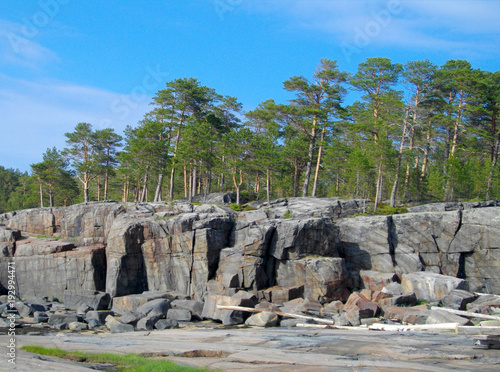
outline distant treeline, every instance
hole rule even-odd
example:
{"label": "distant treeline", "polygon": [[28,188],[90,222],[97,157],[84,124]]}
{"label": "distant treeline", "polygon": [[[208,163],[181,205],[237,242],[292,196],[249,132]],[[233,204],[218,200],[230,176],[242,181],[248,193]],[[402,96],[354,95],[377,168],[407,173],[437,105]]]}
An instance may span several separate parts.
{"label": "distant treeline", "polygon": [[[221,95],[192,77],[172,80],[153,97],[152,108],[136,126],[127,126],[123,138],[111,129],[95,130],[90,123],[78,123],[72,133],[66,133],[67,147],[61,150],[48,149],[40,163],[31,165],[31,175],[0,167],[0,209],[4,211],[28,207],[62,205],[90,200],[165,201],[218,191],[235,191],[253,195],[262,199],[287,196],[368,197],[374,199],[375,210],[381,201],[388,200],[393,207],[398,201],[466,200],[500,198],[499,145],[500,73],[473,69],[469,61],[451,60],[439,67],[427,60],[397,64],[386,58],[370,58],[360,64],[355,75],[338,70],[336,61],[322,59],[311,77],[293,76],[282,84],[294,97],[286,104],[280,104],[271,99],[260,103],[255,110],[244,113],[237,98]],[[344,103],[349,90],[359,91],[361,99],[350,105]]]}

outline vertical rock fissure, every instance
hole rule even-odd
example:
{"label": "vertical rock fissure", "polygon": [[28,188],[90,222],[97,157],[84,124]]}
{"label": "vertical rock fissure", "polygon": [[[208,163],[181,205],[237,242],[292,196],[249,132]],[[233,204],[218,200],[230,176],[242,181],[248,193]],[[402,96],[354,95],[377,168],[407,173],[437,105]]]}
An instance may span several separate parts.
{"label": "vertical rock fissure", "polygon": [[441,274],[443,274],[442,267],[443,257],[443,253],[441,250],[437,241],[437,237],[433,234],[431,236],[435,245],[438,255],[439,260],[438,265],[440,275]]}
{"label": "vertical rock fissure", "polygon": [[398,244],[398,240],[397,236],[396,227],[394,223],[392,215],[391,215],[387,217],[387,221],[388,237],[387,237],[389,249],[389,253],[391,258],[392,264],[394,268],[397,266],[397,263],[395,255],[396,255],[396,249]]}
{"label": "vertical rock fissure", "polygon": [[277,260],[271,255],[271,246],[274,239],[275,233],[276,235],[277,229],[275,225],[267,244],[266,249],[265,255],[266,263],[266,274],[268,277],[268,286],[274,286],[276,283],[277,264]]}
{"label": "vertical rock fissure", "polygon": [[192,244],[191,249],[191,263],[189,273],[189,282],[188,289],[189,295],[193,295],[194,294],[193,289],[193,272],[194,264],[195,254],[196,234],[196,230],[193,230]]}
{"label": "vertical rock fissure", "polygon": [[[459,220],[458,225],[450,242],[448,246],[447,252],[449,252],[450,249],[456,237],[462,226],[462,222],[463,214],[462,210],[458,210],[458,218]],[[463,208],[462,205],[461,208]]]}

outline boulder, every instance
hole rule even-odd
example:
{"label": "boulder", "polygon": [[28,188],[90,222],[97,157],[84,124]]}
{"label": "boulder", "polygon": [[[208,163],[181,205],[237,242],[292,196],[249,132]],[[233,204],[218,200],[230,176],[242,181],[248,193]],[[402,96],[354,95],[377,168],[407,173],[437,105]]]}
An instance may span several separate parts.
{"label": "boulder", "polygon": [[464,290],[456,289],[451,291],[441,299],[441,304],[445,307],[457,310],[465,310],[467,305],[475,300],[476,296],[472,293]]}
{"label": "boulder", "polygon": [[68,329],[72,331],[80,331],[88,329],[88,325],[86,323],[80,322],[72,322],[68,324]]}
{"label": "boulder", "polygon": [[481,295],[476,298],[472,303],[466,305],[467,310],[470,312],[471,308],[482,306],[483,307],[489,307],[500,308],[500,296],[496,295],[491,295],[485,294],[487,295]]}
{"label": "boulder", "polygon": [[159,330],[178,328],[179,328],[179,322],[174,319],[159,319],[155,324],[155,328]]}
{"label": "boulder", "polygon": [[47,313],[38,311],[35,311],[33,315],[34,321],[36,323],[47,323],[49,319],[49,317]]}
{"label": "boulder", "polygon": [[129,311],[123,315],[118,318],[118,321],[123,324],[127,324],[136,325],[140,319],[141,319],[147,316],[145,314],[141,312],[133,311]]}
{"label": "boulder", "polygon": [[249,326],[268,327],[273,327],[278,325],[279,324],[279,320],[278,315],[272,312],[259,312],[261,313],[256,313],[252,315],[245,321],[245,325]]}
{"label": "boulder", "polygon": [[51,304],[47,301],[42,298],[36,297],[24,302],[27,306],[31,307],[34,311],[39,311],[44,312],[49,310],[51,306]]}
{"label": "boulder", "polygon": [[105,311],[100,310],[102,311],[90,311],[86,313],[85,317],[85,321],[89,324],[91,320],[95,320],[98,321],[101,325],[105,324],[106,320],[106,319],[109,315],[113,315],[113,312],[104,310]]}
{"label": "boulder", "polygon": [[82,319],[75,314],[51,314],[49,317],[48,324],[50,325],[54,325],[66,323],[68,324],[74,322],[78,322]]}
{"label": "boulder", "polygon": [[130,324],[114,323],[110,323],[108,328],[109,328],[111,333],[119,333],[134,332],[134,326]]}
{"label": "boulder", "polygon": [[170,303],[172,304],[171,305],[172,309],[177,309],[186,310],[190,312],[192,316],[192,318],[198,320],[202,320],[203,307],[203,303],[198,301],[192,300],[175,300]]}
{"label": "boulder", "polygon": [[[380,311],[378,304],[369,300],[358,292],[353,292],[349,297],[346,303],[343,308],[343,311],[347,313],[354,311],[361,311],[359,314],[359,319],[364,318],[369,318],[376,317]],[[352,320],[348,317],[350,321]],[[356,325],[352,323],[352,321],[351,324]]]}
{"label": "boulder", "polygon": [[89,311],[94,310],[91,307],[85,304],[81,304],[76,311],[77,314],[80,315],[85,316],[85,314]]}
{"label": "boulder", "polygon": [[235,298],[229,296],[215,295],[209,295],[206,298],[202,314],[203,318],[220,321],[225,325],[231,325],[240,324],[244,321],[242,311],[224,310],[217,309],[219,305],[226,306],[233,306],[252,307],[254,306],[253,301],[247,299]]}
{"label": "boulder", "polygon": [[65,330],[69,329],[69,324],[65,322],[61,323],[58,323],[53,326],[53,329],[60,330]]}
{"label": "boulder", "polygon": [[119,314],[123,314],[128,311],[135,311],[141,306],[145,304],[150,301],[158,299],[167,299],[171,300],[174,299],[170,293],[165,291],[158,291],[156,292],[143,292],[142,294],[128,295],[120,297],[114,297],[112,301],[112,311]]}
{"label": "boulder", "polygon": [[254,307],[257,309],[273,311],[280,311],[280,307],[279,307],[275,304],[265,301],[263,301],[259,303]]}
{"label": "boulder", "polygon": [[100,310],[106,310],[110,307],[111,298],[108,293],[94,291],[84,290],[66,290],[64,293],[64,305],[66,309],[73,310],[78,310],[81,306],[85,306],[95,311]]}
{"label": "boulder", "polygon": [[417,298],[415,294],[416,293],[406,293],[408,294],[397,296],[395,296],[383,299],[382,300],[378,302],[380,306],[413,306],[417,304]]}
{"label": "boulder", "polygon": [[413,324],[426,324],[427,319],[431,312],[425,305],[423,306],[405,307],[393,306],[383,307],[384,314],[384,318],[388,320],[395,321],[402,323]]}
{"label": "boulder", "polygon": [[32,307],[28,306],[22,302],[15,302],[14,304],[16,309],[18,313],[21,317],[26,318],[32,315],[34,311],[34,310]]}
{"label": "boulder", "polygon": [[262,294],[262,298],[269,302],[279,305],[297,298],[302,298],[304,295],[304,285],[297,286],[274,286],[265,290],[261,292]]}
{"label": "boulder", "polygon": [[91,319],[87,322],[88,328],[89,329],[94,329],[96,328],[101,327],[105,324],[96,319]]}
{"label": "boulder", "polygon": [[401,284],[399,283],[391,283],[384,286],[384,288],[380,291],[383,293],[385,293],[392,296],[398,296],[402,295],[403,291],[403,288]]}
{"label": "boulder", "polygon": [[[334,324],[338,326],[350,326],[352,325],[348,319],[345,312],[340,313],[342,314],[338,314],[333,316]],[[357,318],[354,319],[357,319],[359,322],[359,314],[357,314]]]}
{"label": "boulder", "polygon": [[391,295],[384,293],[381,291],[373,291],[366,289],[362,289],[359,293],[370,301],[377,303],[379,303],[384,299],[391,297]]}
{"label": "boulder", "polygon": [[166,299],[156,299],[146,303],[142,305],[137,308],[137,312],[142,313],[148,315],[157,315],[161,317],[165,317],[169,309],[171,308],[170,301]]}
{"label": "boulder", "polygon": [[359,274],[361,278],[364,288],[374,291],[380,291],[386,286],[390,284],[398,281],[398,277],[393,273],[384,273],[372,270],[360,270]]}
{"label": "boulder", "polygon": [[402,282],[403,293],[406,294],[411,292],[415,293],[417,300],[431,302],[439,301],[452,290],[457,289],[461,289],[468,290],[468,283],[466,280],[429,272],[417,272],[403,275]]}
{"label": "boulder", "polygon": [[341,301],[333,301],[333,302],[326,304],[320,311],[320,315],[323,316],[328,317],[332,317],[341,313],[343,309],[344,305]]}
{"label": "boulder", "polygon": [[112,324],[124,324],[119,321],[113,316],[112,315],[108,315],[105,320],[105,326],[109,329]]}
{"label": "boulder", "polygon": [[169,309],[167,313],[167,319],[174,319],[180,322],[187,322],[191,321],[192,315],[190,311],[189,310],[181,309]]}
{"label": "boulder", "polygon": [[426,321],[426,324],[454,323],[457,323],[462,326],[467,325],[472,325],[469,319],[456,315],[447,311],[441,310],[433,310],[429,312],[429,315]]}
{"label": "boulder", "polygon": [[373,317],[373,311],[369,309],[363,309],[365,310],[353,308],[352,309],[348,311],[344,311],[343,314],[351,326],[359,326],[361,325],[361,321],[362,319],[371,318]]}
{"label": "boulder", "polygon": [[140,331],[141,330],[145,331],[149,330],[153,330],[156,324],[160,318],[158,315],[149,315],[137,321],[136,330]]}

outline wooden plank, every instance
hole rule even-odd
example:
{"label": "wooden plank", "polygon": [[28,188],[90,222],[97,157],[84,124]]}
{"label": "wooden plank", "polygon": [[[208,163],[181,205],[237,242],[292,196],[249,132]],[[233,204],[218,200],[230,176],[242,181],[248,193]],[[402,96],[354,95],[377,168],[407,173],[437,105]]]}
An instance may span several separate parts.
{"label": "wooden plank", "polygon": [[340,326],[321,324],[312,324],[302,323],[298,323],[297,322],[296,327],[310,328],[321,329],[327,329],[348,330],[361,330],[366,331],[370,329],[367,327],[346,326]]}
{"label": "wooden plank", "polygon": [[467,335],[471,336],[480,335],[500,335],[500,327],[482,326],[458,326],[456,329],[456,333],[462,335]]}
{"label": "wooden plank", "polygon": [[325,324],[334,325],[334,321],[326,319],[296,314],[286,313],[280,311],[276,311],[260,309],[251,308],[238,306],[233,306],[217,305],[218,309],[223,310],[228,310],[248,312],[254,313],[265,312],[272,312],[280,316],[285,317],[312,320],[316,322]]}
{"label": "wooden plank", "polygon": [[455,310],[453,309],[445,308],[434,306],[431,307],[432,310],[439,310],[449,312],[458,315],[468,317],[483,319],[497,320],[500,321],[500,317],[498,316],[488,315],[484,314],[474,313],[466,311]]}
{"label": "wooden plank", "polygon": [[376,323],[369,326],[369,330],[375,330],[398,331],[408,331],[417,330],[421,331],[426,330],[455,330],[459,323],[452,323],[434,324],[412,325],[388,324]]}

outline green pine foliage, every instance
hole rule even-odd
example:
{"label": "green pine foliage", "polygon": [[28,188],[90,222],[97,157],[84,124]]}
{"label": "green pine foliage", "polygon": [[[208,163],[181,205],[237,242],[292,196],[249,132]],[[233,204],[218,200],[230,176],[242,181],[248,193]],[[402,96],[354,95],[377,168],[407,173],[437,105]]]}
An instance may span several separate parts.
{"label": "green pine foliage", "polygon": [[[283,88],[291,94],[288,103],[278,103],[271,99],[263,101],[254,110],[244,113],[237,98],[221,94],[214,89],[203,85],[195,78],[180,78],[169,82],[152,98],[151,109],[138,124],[126,128],[123,138],[108,127],[97,131],[88,123],[77,123],[73,132],[66,133],[67,147],[62,150],[48,149],[40,163],[33,164],[31,174],[0,167],[0,211],[42,206],[49,207],[94,200],[149,201],[162,202],[184,198],[191,201],[195,195],[229,191],[236,192],[235,210],[248,199],[264,199],[304,196],[369,198],[376,202],[372,213],[402,213],[398,205],[405,202],[454,201],[500,199],[500,73],[474,69],[468,61],[452,59],[439,67],[429,61],[409,61],[403,65],[378,57],[361,62],[353,75],[340,71],[336,61],[322,59],[310,77],[294,76],[283,82]],[[350,91],[358,91],[358,99],[349,104],[345,103]]]}

